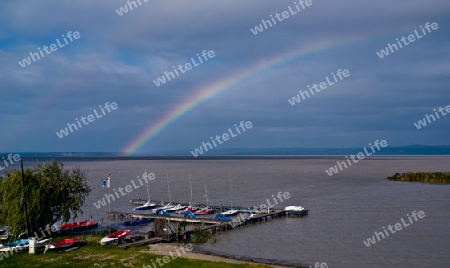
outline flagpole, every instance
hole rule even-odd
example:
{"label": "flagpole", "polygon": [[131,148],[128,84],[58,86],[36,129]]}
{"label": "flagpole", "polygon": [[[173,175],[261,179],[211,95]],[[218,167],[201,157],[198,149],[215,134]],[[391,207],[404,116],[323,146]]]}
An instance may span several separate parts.
{"label": "flagpole", "polygon": [[[109,234],[111,234],[110,221],[111,214],[111,210],[110,205],[111,207],[111,202],[109,202],[109,215],[108,220],[109,218],[108,226],[109,224],[108,228],[109,226]],[[110,192],[111,186],[111,178],[109,173],[108,175],[108,182],[109,196],[111,196]]]}

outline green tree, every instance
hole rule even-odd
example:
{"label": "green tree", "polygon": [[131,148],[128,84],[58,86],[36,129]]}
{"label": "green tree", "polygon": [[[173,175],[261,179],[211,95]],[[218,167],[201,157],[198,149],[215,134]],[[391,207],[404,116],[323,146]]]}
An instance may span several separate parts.
{"label": "green tree", "polygon": [[83,213],[82,207],[91,190],[87,184],[87,180],[83,172],[78,168],[68,170],[64,170],[62,162],[54,160],[48,163],[39,165],[34,169],[27,169],[24,173],[24,180],[22,180],[22,172],[16,170],[6,173],[6,177],[0,177],[0,215],[3,223],[8,226],[11,231],[16,234],[27,229],[26,218],[26,207],[28,212],[31,228],[30,232],[37,231],[37,227],[43,228],[47,225],[52,225],[59,221],[67,222],[71,219],[76,219],[78,215]]}

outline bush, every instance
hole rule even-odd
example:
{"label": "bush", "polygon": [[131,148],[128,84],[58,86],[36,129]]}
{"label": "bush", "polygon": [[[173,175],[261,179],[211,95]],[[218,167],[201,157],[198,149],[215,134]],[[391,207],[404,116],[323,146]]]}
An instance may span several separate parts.
{"label": "bush", "polygon": [[450,172],[419,172],[415,173],[411,172],[406,172],[408,173],[397,173],[389,177],[388,178],[387,176],[388,180],[397,181],[410,181],[427,183],[434,184],[450,184]]}

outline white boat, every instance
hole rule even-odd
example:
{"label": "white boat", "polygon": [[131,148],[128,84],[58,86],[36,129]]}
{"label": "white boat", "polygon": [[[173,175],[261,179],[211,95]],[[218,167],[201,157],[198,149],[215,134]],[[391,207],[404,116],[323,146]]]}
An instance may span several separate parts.
{"label": "white boat", "polygon": [[[0,251],[19,251],[28,250],[29,248],[29,244],[25,244],[27,245],[20,245],[12,247],[1,248]],[[52,240],[51,238],[49,239],[45,239],[37,241],[36,242],[36,248],[42,248],[47,246]]]}
{"label": "white boat", "polygon": [[28,250],[29,246],[30,245],[19,245],[21,246],[6,247],[0,248],[0,251],[7,252],[15,251],[16,252],[21,251]]}
{"label": "white boat", "polygon": [[165,211],[170,213],[171,212],[175,212],[179,210],[183,210],[186,209],[187,206],[185,206],[178,204],[178,205],[171,207],[173,208],[168,208],[164,209]]}
{"label": "white boat", "polygon": [[[29,247],[29,240],[27,239],[25,240],[21,240],[11,243],[6,243],[6,245],[2,244],[0,244],[0,251],[6,252],[13,251],[18,251],[27,250]],[[36,247],[39,248],[45,247],[47,244],[51,242],[51,237],[50,239],[46,239],[40,240],[36,242]]]}
{"label": "white boat", "polygon": [[238,210],[227,210],[229,211],[225,211],[221,213],[226,216],[230,216],[234,215],[238,213]]}
{"label": "white boat", "polygon": [[0,248],[0,252],[4,252],[17,251],[15,252],[22,250],[22,247],[26,247],[24,246],[19,246],[17,247],[6,247]]}
{"label": "white boat", "polygon": [[300,206],[288,206],[283,210],[288,211],[304,211],[305,209],[304,207]]}
{"label": "white boat", "polygon": [[36,243],[36,247],[38,248],[45,247],[45,245],[49,244],[52,240],[50,237],[49,239],[45,239],[37,241]]}
{"label": "white boat", "polygon": [[103,245],[109,244],[111,243],[118,242],[127,236],[132,231],[128,230],[119,230],[115,232],[106,236],[107,237],[102,238],[100,242],[102,246]]}
{"label": "white boat", "polygon": [[[232,210],[228,210],[221,213],[225,216],[232,216],[238,214],[238,212],[240,211],[236,210],[230,209]],[[231,172],[229,172],[229,186],[230,198],[231,206],[233,206],[232,189],[231,176]]]}
{"label": "white boat", "polygon": [[151,209],[155,207],[156,207],[156,203],[152,203],[149,199],[149,201],[147,201],[144,205],[140,206],[134,208],[134,210],[146,210]]}
{"label": "white boat", "polygon": [[[156,207],[156,203],[152,203],[151,200],[149,190],[148,184],[145,186],[147,187],[148,201],[144,204],[133,209],[136,210],[146,210],[151,209],[155,207]],[[147,172],[145,169],[145,174],[147,174]],[[139,179],[139,176],[138,177]]]}
{"label": "white boat", "polygon": [[166,211],[165,210],[174,208],[175,206],[170,203],[168,203],[168,204],[162,207],[157,208],[153,209],[152,210],[153,214],[154,213],[162,209],[162,210]]}

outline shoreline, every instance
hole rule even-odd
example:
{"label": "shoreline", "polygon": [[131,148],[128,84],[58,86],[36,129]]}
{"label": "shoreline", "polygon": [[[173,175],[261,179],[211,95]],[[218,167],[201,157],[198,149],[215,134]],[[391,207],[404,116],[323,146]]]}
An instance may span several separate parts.
{"label": "shoreline", "polygon": [[[221,255],[212,253],[200,252],[195,250],[191,252],[187,252],[178,258],[183,258],[197,260],[228,263],[235,264],[263,265],[274,268],[299,267],[309,267],[306,265],[302,266],[296,265],[288,265],[274,264],[259,262],[252,260],[242,260],[238,258],[234,258],[230,256]],[[141,252],[155,255],[170,256],[170,252],[177,248],[182,244],[179,243],[162,243],[158,244],[149,245],[148,250]]]}

